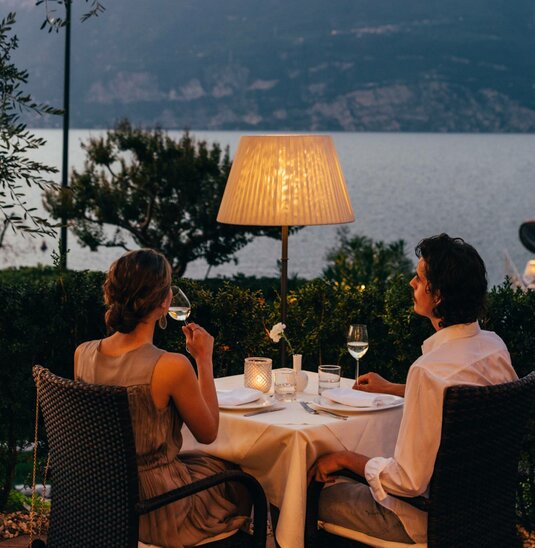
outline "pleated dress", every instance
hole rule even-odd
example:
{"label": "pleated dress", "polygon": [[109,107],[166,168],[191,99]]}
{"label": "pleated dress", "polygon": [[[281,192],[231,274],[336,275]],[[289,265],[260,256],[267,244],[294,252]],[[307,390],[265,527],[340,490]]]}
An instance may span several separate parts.
{"label": "pleated dress", "polygon": [[[141,500],[161,494],[203,478],[236,467],[228,462],[202,454],[179,454],[183,442],[181,431],[183,422],[172,402],[163,410],[156,409],[150,393],[150,383],[155,365],[164,352],[150,343],[117,357],[106,356],[99,351],[100,340],[86,342],[80,346],[77,368],[77,379],[88,383],[123,386],[127,388],[129,405],[135,441],[139,481],[139,492]],[[218,534],[245,526],[248,522],[250,505],[246,494],[239,484],[229,483],[212,488],[163,507],[140,517],[139,539],[145,543],[164,547],[181,548],[185,546],[192,546],[205,539]]]}

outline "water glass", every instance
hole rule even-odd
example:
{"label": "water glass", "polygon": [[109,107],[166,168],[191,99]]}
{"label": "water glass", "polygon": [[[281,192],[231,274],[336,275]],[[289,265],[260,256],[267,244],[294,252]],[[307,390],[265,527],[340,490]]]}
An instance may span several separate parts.
{"label": "water glass", "polygon": [[295,370],[288,368],[281,368],[273,371],[274,375],[274,393],[277,400],[288,402],[294,401],[296,398],[297,387]]}
{"label": "water glass", "polygon": [[341,366],[335,365],[320,365],[318,368],[318,394],[321,395],[324,390],[338,388],[340,387],[341,370]]}

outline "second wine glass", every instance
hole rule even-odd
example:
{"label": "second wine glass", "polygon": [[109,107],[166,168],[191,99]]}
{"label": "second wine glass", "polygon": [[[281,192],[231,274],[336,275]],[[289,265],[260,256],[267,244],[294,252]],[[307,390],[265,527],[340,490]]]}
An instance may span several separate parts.
{"label": "second wine glass", "polygon": [[359,367],[359,360],[367,353],[369,345],[367,329],[366,325],[360,324],[352,324],[349,328],[347,338],[347,347],[349,352],[356,360],[355,378],[358,385],[358,378],[360,374]]}
{"label": "second wine glass", "polygon": [[179,287],[175,286],[171,286],[173,296],[169,308],[168,313],[171,318],[178,321],[183,321],[187,324],[187,319],[191,312],[191,305],[187,297],[184,293]]}

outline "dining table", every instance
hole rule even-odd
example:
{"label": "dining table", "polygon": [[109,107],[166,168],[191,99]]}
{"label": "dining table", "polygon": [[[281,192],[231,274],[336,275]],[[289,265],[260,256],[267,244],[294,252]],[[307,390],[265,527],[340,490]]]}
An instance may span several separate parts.
{"label": "dining table", "polygon": [[[284,408],[277,411],[248,416],[253,406],[238,406],[232,409],[221,409],[218,435],[215,441],[207,445],[197,442],[187,428],[183,427],[183,451],[201,452],[238,464],[242,470],[254,476],[264,488],[269,503],[280,511],[274,532],[277,543],[282,548],[303,548],[306,509],[307,471],[320,456],[331,452],[345,450],[357,452],[370,457],[381,456],[389,457],[393,455],[402,415],[402,405],[384,408],[356,409],[344,413],[346,420],[324,414],[312,414],[305,411],[300,402],[309,402],[312,407],[318,408],[316,403],[318,383],[317,373],[308,372],[308,384],[303,392],[298,392],[295,401],[288,402],[270,401],[273,395],[269,393],[263,396],[266,408],[272,405]],[[215,379],[217,391],[226,391],[243,387],[244,375],[235,375]],[[342,377],[340,387],[352,387],[354,380]]]}

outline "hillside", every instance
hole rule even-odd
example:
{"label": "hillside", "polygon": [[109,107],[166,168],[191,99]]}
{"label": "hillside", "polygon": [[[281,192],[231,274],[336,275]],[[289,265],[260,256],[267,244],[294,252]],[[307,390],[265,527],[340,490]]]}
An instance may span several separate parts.
{"label": "hillside", "polygon": [[[83,24],[78,20],[87,4],[75,0],[72,40],[72,127],[109,127],[122,116],[144,125],[158,124],[166,128],[329,131],[446,131],[535,132],[535,6],[531,0],[469,0],[296,0],[292,1],[218,0],[103,0],[107,12]],[[35,7],[33,0],[0,0],[3,14],[14,8],[18,13],[17,33],[21,41],[16,61],[31,72],[30,91],[37,98],[58,106],[62,104],[63,36],[38,31],[44,16],[44,5]],[[33,125],[61,126],[61,119],[32,121]]]}

